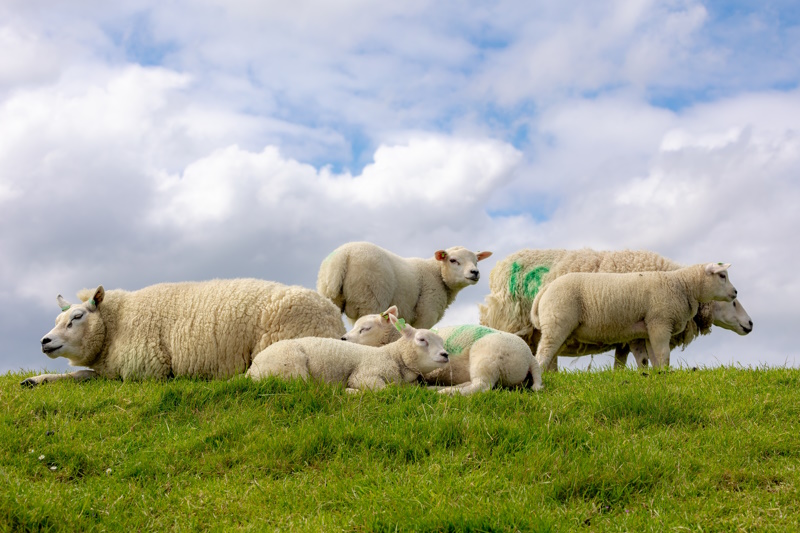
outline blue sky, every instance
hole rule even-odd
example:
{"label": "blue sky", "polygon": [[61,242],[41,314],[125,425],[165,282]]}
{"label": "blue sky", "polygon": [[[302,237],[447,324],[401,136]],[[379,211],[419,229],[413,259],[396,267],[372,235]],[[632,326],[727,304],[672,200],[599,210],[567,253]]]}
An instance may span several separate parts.
{"label": "blue sky", "polygon": [[[68,297],[87,285],[132,289],[163,281],[251,276],[314,287],[319,261],[343,242],[368,239],[405,256],[424,256],[455,244],[494,252],[483,273],[506,255],[521,248],[645,248],[685,263],[725,260],[734,263],[731,275],[757,327],[745,338],[721,330],[701,339],[677,357],[688,364],[797,364],[790,332],[800,288],[794,277],[800,194],[800,64],[800,10],[791,2],[585,1],[562,5],[545,2],[471,2],[454,5],[418,0],[398,4],[298,2],[265,4],[248,0],[65,2],[12,0],[0,8],[0,206],[8,222],[0,229],[3,369],[65,367],[38,352],[38,342],[54,319],[56,293]],[[488,287],[484,282],[463,292],[444,318],[450,324],[473,322]]]}

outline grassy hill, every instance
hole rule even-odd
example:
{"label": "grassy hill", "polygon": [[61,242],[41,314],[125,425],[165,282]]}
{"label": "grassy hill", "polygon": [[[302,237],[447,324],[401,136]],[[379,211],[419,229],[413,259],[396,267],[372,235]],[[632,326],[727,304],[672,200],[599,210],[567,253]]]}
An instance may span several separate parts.
{"label": "grassy hill", "polygon": [[0,375],[1,430],[0,437],[0,531],[116,530],[437,531],[668,531],[796,531],[800,522],[800,369],[715,369],[658,373],[630,371],[569,372],[545,375],[545,391],[499,390],[470,397],[446,397],[414,386],[351,396],[339,388],[294,382],[206,381],[53,383],[29,390],[18,386],[23,374]]}

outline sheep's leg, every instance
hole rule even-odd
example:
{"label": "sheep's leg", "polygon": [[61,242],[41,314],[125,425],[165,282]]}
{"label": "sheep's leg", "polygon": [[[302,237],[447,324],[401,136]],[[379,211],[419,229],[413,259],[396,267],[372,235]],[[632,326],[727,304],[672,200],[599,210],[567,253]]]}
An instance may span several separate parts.
{"label": "sheep's leg", "polygon": [[542,373],[541,368],[535,358],[534,358],[531,363],[529,371],[533,379],[533,383],[531,389],[535,391],[539,391],[543,389],[542,378]]}
{"label": "sheep's leg", "polygon": [[652,349],[652,356],[653,366],[664,367],[668,367],[670,362],[670,349],[669,344],[671,333],[671,328],[666,325],[655,324],[648,326],[648,341]]}
{"label": "sheep's leg", "polygon": [[364,389],[379,390],[384,389],[386,385],[385,381],[379,377],[367,377],[351,376],[347,383],[348,385],[347,392],[354,393]]}
{"label": "sheep's leg", "polygon": [[19,384],[28,387],[34,387],[43,383],[49,382],[53,382],[66,379],[71,379],[75,381],[84,381],[96,378],[97,376],[96,371],[89,369],[85,369],[68,373],[56,374],[43,374],[25,379]]}
{"label": "sheep's leg", "polygon": [[574,328],[570,328],[569,330],[556,336],[546,333],[543,329],[541,338],[537,346],[536,357],[540,367],[549,371],[551,363]]}
{"label": "sheep's leg", "polygon": [[615,354],[614,369],[618,370],[626,368],[628,356],[630,349],[626,344],[616,345]]}
{"label": "sheep's leg", "polygon": [[647,339],[638,339],[631,341],[630,348],[636,361],[638,368],[647,368],[649,360],[652,360],[652,347],[648,348],[648,343]]}
{"label": "sheep's leg", "polygon": [[558,356],[556,355],[557,356],[553,356],[546,370],[549,372],[558,372]]}
{"label": "sheep's leg", "polygon": [[456,394],[469,395],[477,392],[481,392],[489,390],[495,385],[488,379],[479,377],[472,380],[472,381],[454,386],[441,388],[438,392],[441,394]]}

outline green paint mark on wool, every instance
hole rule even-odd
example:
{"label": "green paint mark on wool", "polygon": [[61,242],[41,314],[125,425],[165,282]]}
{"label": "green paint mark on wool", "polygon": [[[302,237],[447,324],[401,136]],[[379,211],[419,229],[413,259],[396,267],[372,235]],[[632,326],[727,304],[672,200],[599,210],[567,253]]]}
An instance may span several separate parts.
{"label": "green paint mark on wool", "polygon": [[550,269],[544,265],[536,266],[522,275],[523,267],[515,261],[511,266],[509,277],[509,293],[514,300],[522,296],[533,300],[541,287],[544,278]]}
{"label": "green paint mark on wool", "polygon": [[445,339],[444,347],[446,351],[452,355],[458,355],[470,347],[481,338],[490,334],[496,333],[496,330],[484,326],[474,325],[465,325],[457,328]]}

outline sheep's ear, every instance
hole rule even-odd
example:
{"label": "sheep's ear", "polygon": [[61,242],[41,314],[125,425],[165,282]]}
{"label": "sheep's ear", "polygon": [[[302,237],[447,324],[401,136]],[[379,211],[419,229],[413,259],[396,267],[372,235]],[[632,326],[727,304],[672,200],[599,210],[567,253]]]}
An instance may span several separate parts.
{"label": "sheep's ear", "polygon": [[99,285],[96,290],[92,298],[88,303],[88,307],[91,311],[95,311],[98,305],[103,302],[104,296],[104,289],[102,285]]}
{"label": "sheep's ear", "polygon": [[57,297],[57,302],[60,307],[62,312],[66,311],[67,310],[71,307],[71,304],[67,301],[59,294]]}
{"label": "sheep's ear", "polygon": [[726,270],[732,265],[729,263],[723,263],[708,263],[705,268],[706,273],[715,274]]}
{"label": "sheep's ear", "polygon": [[401,318],[397,318],[396,315],[388,314],[387,315],[393,326],[404,336],[412,336],[415,334],[416,330],[412,327],[406,324],[405,320]]}
{"label": "sheep's ear", "polygon": [[439,261],[443,261],[447,259],[448,255],[446,251],[444,250],[437,250],[434,255],[435,259]]}
{"label": "sheep's ear", "polygon": [[394,305],[393,305],[385,311],[384,312],[380,314],[380,317],[388,322],[390,321],[389,315],[391,315],[395,317],[397,317],[398,313],[398,308]]}
{"label": "sheep's ear", "polygon": [[492,255],[492,252],[488,251],[477,252],[477,260],[480,261],[489,257]]}

